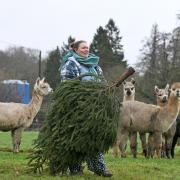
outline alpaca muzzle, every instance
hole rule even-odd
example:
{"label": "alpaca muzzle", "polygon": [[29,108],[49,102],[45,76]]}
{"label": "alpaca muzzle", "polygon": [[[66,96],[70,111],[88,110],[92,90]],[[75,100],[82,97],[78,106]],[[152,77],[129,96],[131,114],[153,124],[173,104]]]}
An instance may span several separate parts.
{"label": "alpaca muzzle", "polygon": [[126,93],[129,97],[131,95],[131,91],[129,90],[128,89]]}
{"label": "alpaca muzzle", "polygon": [[166,96],[164,96],[162,100],[163,103],[167,102],[167,100],[168,100]]}
{"label": "alpaca muzzle", "polygon": [[180,91],[178,89],[176,92],[177,97],[180,97]]}

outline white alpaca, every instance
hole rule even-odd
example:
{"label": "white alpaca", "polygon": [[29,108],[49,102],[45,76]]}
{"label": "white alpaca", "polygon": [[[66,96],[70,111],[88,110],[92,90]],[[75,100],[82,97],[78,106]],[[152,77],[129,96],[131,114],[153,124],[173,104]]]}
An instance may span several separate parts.
{"label": "white alpaca", "polygon": [[[126,101],[134,101],[135,97],[135,82],[134,78],[130,78],[132,79],[129,81],[123,81],[123,102]],[[118,156],[119,152],[118,154],[118,144],[116,143],[113,148],[113,154],[116,156]]]}
{"label": "white alpaca", "polygon": [[160,153],[162,144],[162,133],[167,131],[175,121],[179,112],[180,104],[180,82],[176,82],[178,83],[174,83],[171,87],[170,94],[167,105],[163,107],[158,106],[144,103],[143,102],[135,101],[127,101],[122,103],[122,106],[120,115],[118,135],[118,142],[121,152],[121,156],[124,157],[126,156],[125,152],[125,148],[129,134],[129,132],[133,131],[137,131],[143,133],[149,133],[153,134],[153,136],[155,147],[158,157],[160,157]]}
{"label": "white alpaca", "polygon": [[126,101],[134,101],[135,97],[135,81],[132,77],[130,81],[124,81],[123,84],[123,102]]}
{"label": "white alpaca", "polygon": [[43,97],[43,96],[48,94],[53,91],[52,90],[48,83],[44,82],[44,77],[41,81],[39,77],[36,81],[33,92],[32,98],[29,104],[13,103],[0,103],[0,130],[5,131],[11,131],[12,140],[13,148],[13,152],[19,152],[19,147],[21,142],[21,138],[23,130],[29,127],[32,123],[34,118],[40,109],[42,103]]}

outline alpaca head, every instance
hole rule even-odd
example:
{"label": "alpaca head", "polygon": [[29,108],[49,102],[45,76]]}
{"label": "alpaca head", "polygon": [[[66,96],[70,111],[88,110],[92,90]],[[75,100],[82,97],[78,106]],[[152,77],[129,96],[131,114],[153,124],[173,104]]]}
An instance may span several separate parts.
{"label": "alpaca head", "polygon": [[177,97],[180,101],[180,82],[176,82],[171,85],[170,93],[170,97]]}
{"label": "alpaca head", "polygon": [[44,82],[45,78],[41,79],[38,77],[35,84],[34,89],[34,91],[38,93],[43,96],[48,94],[54,91],[52,89],[50,86],[47,82]]}
{"label": "alpaca head", "polygon": [[168,99],[169,89],[169,85],[168,83],[164,89],[159,89],[158,86],[155,86],[155,92],[157,100],[157,102],[163,103],[167,103]]}
{"label": "alpaca head", "polygon": [[123,91],[124,95],[125,96],[130,96],[128,97],[136,95],[135,94],[135,81],[132,77],[130,81],[124,81],[123,84],[123,89],[124,93]]}

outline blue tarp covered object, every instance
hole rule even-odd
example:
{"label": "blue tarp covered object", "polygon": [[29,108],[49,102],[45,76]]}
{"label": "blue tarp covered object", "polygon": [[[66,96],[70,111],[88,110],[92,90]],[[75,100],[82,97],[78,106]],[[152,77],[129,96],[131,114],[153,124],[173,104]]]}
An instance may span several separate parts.
{"label": "blue tarp covered object", "polygon": [[28,82],[27,81],[15,80],[5,80],[3,81],[2,82],[2,83],[4,86],[6,90],[4,96],[6,97],[5,100],[7,102],[19,102],[24,104],[28,104],[30,100],[30,87]]}

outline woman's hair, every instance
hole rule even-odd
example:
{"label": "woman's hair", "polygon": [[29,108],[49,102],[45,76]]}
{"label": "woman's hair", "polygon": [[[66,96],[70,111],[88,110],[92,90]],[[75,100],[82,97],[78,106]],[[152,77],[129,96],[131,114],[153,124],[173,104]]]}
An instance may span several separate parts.
{"label": "woman's hair", "polygon": [[82,43],[86,43],[86,41],[82,40],[78,41],[74,41],[74,42],[70,44],[70,46],[72,49],[74,51],[78,49],[80,44]]}

